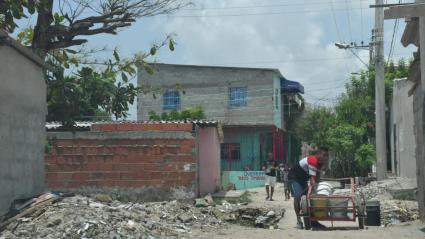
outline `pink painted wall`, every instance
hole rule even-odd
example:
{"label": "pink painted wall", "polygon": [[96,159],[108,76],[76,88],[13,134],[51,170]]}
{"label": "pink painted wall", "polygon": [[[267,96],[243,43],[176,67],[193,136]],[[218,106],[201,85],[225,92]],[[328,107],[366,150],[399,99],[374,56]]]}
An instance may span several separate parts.
{"label": "pink painted wall", "polygon": [[209,193],[213,193],[220,184],[220,144],[217,129],[214,127],[199,128],[199,190],[201,197]]}

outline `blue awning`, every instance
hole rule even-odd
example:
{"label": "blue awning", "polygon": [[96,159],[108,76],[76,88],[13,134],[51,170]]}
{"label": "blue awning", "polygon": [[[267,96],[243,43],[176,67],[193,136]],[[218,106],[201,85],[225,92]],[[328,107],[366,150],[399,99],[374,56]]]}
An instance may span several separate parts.
{"label": "blue awning", "polygon": [[299,82],[293,81],[288,80],[284,78],[281,78],[281,90],[282,92],[299,93],[304,93],[304,87]]}

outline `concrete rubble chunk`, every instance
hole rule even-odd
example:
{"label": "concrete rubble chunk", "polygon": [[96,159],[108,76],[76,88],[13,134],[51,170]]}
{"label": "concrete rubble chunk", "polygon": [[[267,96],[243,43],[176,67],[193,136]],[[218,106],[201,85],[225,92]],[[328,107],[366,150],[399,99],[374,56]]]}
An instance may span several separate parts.
{"label": "concrete rubble chunk", "polygon": [[98,201],[104,203],[111,203],[113,201],[111,197],[112,196],[110,196],[106,194],[96,194],[95,197],[96,201]]}
{"label": "concrete rubble chunk", "polygon": [[58,217],[57,215],[56,217],[54,217],[48,220],[46,226],[49,227],[54,227],[58,225],[62,222],[61,216]]}
{"label": "concrete rubble chunk", "polygon": [[199,199],[195,199],[195,207],[208,207],[210,205],[205,198],[197,198]]}
{"label": "concrete rubble chunk", "polygon": [[207,194],[204,198],[209,205],[213,205],[214,203],[214,202],[213,198],[211,194]]}
{"label": "concrete rubble chunk", "polygon": [[182,214],[178,216],[178,218],[181,222],[185,223],[189,222],[193,220],[193,216],[186,214]]}

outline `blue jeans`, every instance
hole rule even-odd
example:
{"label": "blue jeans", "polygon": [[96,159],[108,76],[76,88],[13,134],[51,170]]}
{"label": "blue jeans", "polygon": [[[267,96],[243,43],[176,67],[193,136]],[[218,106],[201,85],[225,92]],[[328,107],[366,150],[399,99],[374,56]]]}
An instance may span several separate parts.
{"label": "blue jeans", "polygon": [[302,182],[294,180],[289,180],[289,184],[291,192],[294,198],[301,198],[303,194],[304,195],[307,195],[308,187],[308,186],[307,182]]}

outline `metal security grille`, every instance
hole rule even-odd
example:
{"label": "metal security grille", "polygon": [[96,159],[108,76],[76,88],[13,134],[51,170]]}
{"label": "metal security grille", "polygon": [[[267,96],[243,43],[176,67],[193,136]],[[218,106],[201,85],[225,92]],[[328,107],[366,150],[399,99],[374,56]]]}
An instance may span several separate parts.
{"label": "metal security grille", "polygon": [[180,95],[178,91],[166,91],[163,96],[163,109],[166,110],[179,110],[181,106],[180,103]]}
{"label": "metal security grille", "polygon": [[221,144],[221,159],[230,161],[233,160],[240,160],[240,144],[238,143],[225,143]]}
{"label": "metal security grille", "polygon": [[229,106],[232,107],[238,107],[247,106],[247,87],[232,87],[230,88],[229,89]]}

